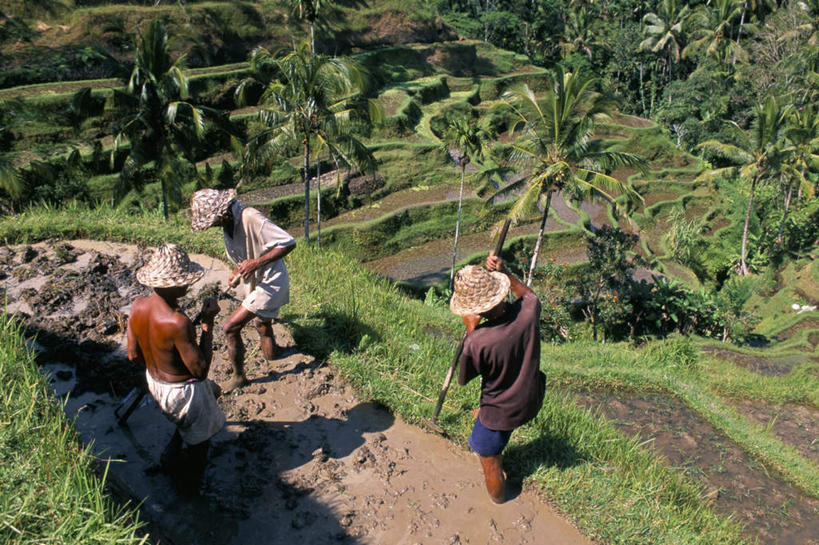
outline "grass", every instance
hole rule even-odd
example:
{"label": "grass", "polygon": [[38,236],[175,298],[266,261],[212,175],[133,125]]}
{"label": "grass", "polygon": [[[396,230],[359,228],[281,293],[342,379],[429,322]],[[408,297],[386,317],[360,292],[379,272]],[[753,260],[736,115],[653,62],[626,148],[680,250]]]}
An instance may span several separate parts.
{"label": "grass", "polygon": [[[632,438],[621,436],[612,424],[552,392],[565,384],[658,391],[674,394],[744,450],[787,481],[816,496],[819,485],[819,470],[761,427],[749,424],[720,398],[724,394],[731,399],[746,386],[754,399],[816,404],[818,379],[808,371],[792,377],[758,377],[732,365],[703,359],[686,339],[671,339],[638,351],[624,344],[603,345],[587,343],[543,347],[542,366],[549,379],[549,395],[537,419],[516,433],[507,455],[507,470],[532,484],[576,522],[587,536],[608,543],[705,543],[737,544],[746,542],[737,523],[713,512],[699,485],[683,477]],[[380,402],[412,423],[428,417],[461,327],[456,318],[443,309],[404,297],[396,286],[369,273],[348,257],[326,250],[321,254],[301,243],[287,260],[293,282],[291,304],[287,306],[283,318],[290,323],[298,343],[339,369],[364,398]],[[155,214],[145,219],[106,209],[89,210],[31,210],[12,220],[0,221],[0,239],[7,243],[54,238],[93,238],[155,245],[166,240],[178,242],[190,250],[221,257],[223,250],[218,232],[192,233],[180,217],[163,224]],[[467,387],[451,389],[439,421],[456,443],[464,445],[472,421],[467,411],[477,405],[477,380]]]}
{"label": "grass", "polygon": [[61,406],[50,391],[43,376],[37,368],[33,352],[25,345],[19,324],[5,314],[0,314],[0,381],[4,385],[0,401],[0,478],[0,542],[10,544],[47,543],[145,544],[148,539],[139,537],[140,524],[133,506],[119,507],[103,490],[107,468],[93,461],[90,447],[81,447],[75,431],[66,418]]}

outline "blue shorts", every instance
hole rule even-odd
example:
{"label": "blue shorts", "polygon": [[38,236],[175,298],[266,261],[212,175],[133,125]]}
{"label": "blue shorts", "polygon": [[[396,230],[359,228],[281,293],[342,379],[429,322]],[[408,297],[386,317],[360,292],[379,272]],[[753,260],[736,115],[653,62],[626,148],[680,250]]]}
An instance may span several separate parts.
{"label": "blue shorts", "polygon": [[477,454],[487,457],[499,455],[507,444],[510,438],[512,431],[500,431],[488,429],[481,423],[479,418],[476,418],[472,432],[468,440],[468,444]]}

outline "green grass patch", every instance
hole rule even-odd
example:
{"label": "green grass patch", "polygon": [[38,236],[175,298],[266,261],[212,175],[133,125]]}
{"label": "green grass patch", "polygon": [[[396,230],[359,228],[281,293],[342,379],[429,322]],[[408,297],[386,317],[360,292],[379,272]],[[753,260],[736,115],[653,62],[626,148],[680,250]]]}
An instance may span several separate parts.
{"label": "green grass patch", "polygon": [[13,544],[36,543],[107,543],[130,544],[145,543],[147,539],[138,537],[140,524],[133,506],[119,507],[103,489],[108,467],[95,463],[89,447],[80,447],[76,432],[66,419],[61,405],[54,397],[37,367],[33,352],[26,347],[20,326],[6,314],[0,314],[0,382],[4,385],[0,401],[0,477],[0,542]]}

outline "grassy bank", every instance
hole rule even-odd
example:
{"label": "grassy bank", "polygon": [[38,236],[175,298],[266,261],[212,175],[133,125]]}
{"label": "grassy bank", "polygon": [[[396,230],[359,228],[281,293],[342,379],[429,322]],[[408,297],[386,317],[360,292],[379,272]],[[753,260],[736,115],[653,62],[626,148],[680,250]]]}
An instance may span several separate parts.
{"label": "grassy bank", "polygon": [[[517,432],[509,449],[507,471],[526,479],[575,520],[586,534],[607,543],[711,543],[731,544],[744,542],[738,524],[714,513],[700,488],[660,461],[653,452],[617,432],[613,425],[552,391],[566,381],[614,383],[627,380],[635,387],[650,385],[665,389],[680,381],[684,400],[696,404],[705,393],[705,385],[697,380],[696,366],[677,365],[676,347],[661,347],[647,354],[614,345],[599,351],[583,345],[555,348],[544,345],[543,366],[550,380],[550,393],[538,418]],[[333,252],[318,253],[302,244],[287,260],[293,280],[292,300],[283,317],[292,327],[299,346],[336,366],[365,398],[381,402],[412,423],[429,416],[462,325],[447,311],[402,296],[395,286],[368,273],[352,260]],[[157,215],[137,218],[102,209],[94,211],[34,211],[0,222],[0,240],[10,243],[56,237],[69,239],[75,237],[127,241],[152,245],[171,239],[191,250],[222,256],[222,244],[218,232],[192,233],[180,218],[164,224]],[[477,405],[478,385],[476,380],[466,388],[452,388],[439,421],[455,442],[464,445],[471,423],[468,411]],[[778,447],[768,438],[758,448],[766,450]],[[790,474],[799,473],[800,467],[790,467]],[[629,377],[625,369],[638,367]]]}
{"label": "grassy bank", "polygon": [[0,528],[0,542],[11,544],[37,543],[128,544],[145,543],[146,539],[137,536],[139,524],[133,509],[118,508],[102,489],[106,474],[98,475],[88,448],[81,447],[72,426],[67,421],[61,406],[48,388],[34,361],[33,353],[25,347],[19,325],[4,314],[0,314],[0,383],[4,384],[0,398]]}

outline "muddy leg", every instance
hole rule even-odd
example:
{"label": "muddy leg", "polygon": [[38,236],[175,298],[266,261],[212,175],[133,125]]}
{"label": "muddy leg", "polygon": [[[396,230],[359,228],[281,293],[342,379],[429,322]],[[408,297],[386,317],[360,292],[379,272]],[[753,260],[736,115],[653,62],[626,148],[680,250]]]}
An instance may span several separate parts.
{"label": "muddy leg", "polygon": [[181,436],[177,428],[168,444],[167,444],[160,457],[160,468],[167,473],[173,473],[180,464],[180,459],[182,452],[182,448],[183,444]]}
{"label": "muddy leg", "polygon": [[228,350],[228,356],[231,362],[235,374],[228,385],[227,390],[232,390],[243,386],[248,383],[244,371],[245,346],[241,338],[241,330],[248,322],[254,318],[255,315],[240,305],[228,318],[222,327],[226,338]]}
{"label": "muddy leg", "polygon": [[254,322],[255,325],[260,337],[260,347],[265,359],[269,361],[275,359],[277,355],[277,349],[271,321],[257,318]]}
{"label": "muddy leg", "polygon": [[487,457],[479,455],[480,460],[483,468],[487,490],[492,501],[499,504],[504,502],[506,498],[505,483],[505,476],[502,469],[502,455],[499,455]]}
{"label": "muddy leg", "polygon": [[184,462],[172,476],[175,483],[182,493],[193,494],[198,491],[204,473],[210,441],[206,441],[190,446],[184,450]]}

